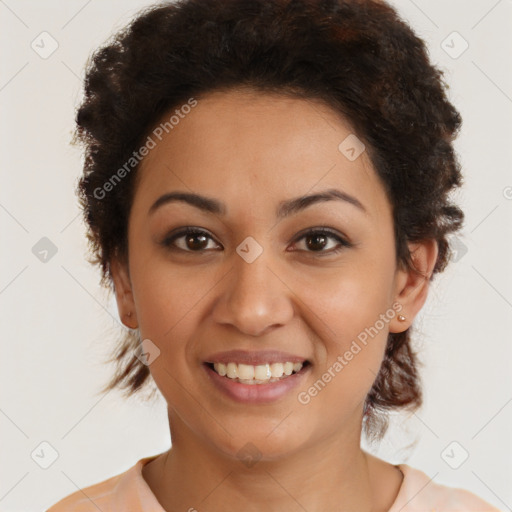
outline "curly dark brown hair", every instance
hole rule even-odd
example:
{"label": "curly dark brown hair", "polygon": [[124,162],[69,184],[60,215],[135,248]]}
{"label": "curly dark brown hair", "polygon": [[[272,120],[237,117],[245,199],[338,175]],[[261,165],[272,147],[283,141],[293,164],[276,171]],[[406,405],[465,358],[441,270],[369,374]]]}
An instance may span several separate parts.
{"label": "curly dark brown hair", "polygon": [[[425,44],[387,3],[375,0],[184,0],[148,6],[92,55],[87,64],[83,101],[77,110],[74,142],[84,145],[84,170],[77,189],[87,225],[92,261],[102,269],[101,284],[113,289],[110,261],[115,257],[127,260],[127,222],[135,189],[137,165],[107,190],[106,186],[167,112],[209,92],[245,88],[264,93],[276,93],[298,98],[320,100],[348,120],[363,143],[392,203],[397,261],[402,267],[416,270],[406,242],[436,239],[440,251],[431,276],[444,270],[451,254],[447,236],[462,227],[464,212],[450,201],[449,192],[463,183],[460,168],[452,143],[461,125],[460,114],[448,100],[442,71],[431,65]],[[364,405],[364,431],[368,438],[381,439],[388,427],[388,410],[404,408],[414,411],[423,403],[417,356],[411,345],[411,327],[402,333],[389,333],[383,364]],[[132,395],[150,381],[150,370],[133,355],[140,342],[137,330],[126,330],[111,360],[117,363],[116,373],[102,392],[118,387]]]}

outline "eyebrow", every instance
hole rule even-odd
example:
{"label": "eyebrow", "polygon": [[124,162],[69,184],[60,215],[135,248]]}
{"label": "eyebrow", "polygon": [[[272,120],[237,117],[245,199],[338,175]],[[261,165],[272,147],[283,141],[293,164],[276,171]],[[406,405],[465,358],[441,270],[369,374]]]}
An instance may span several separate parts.
{"label": "eyebrow", "polygon": [[[335,189],[329,189],[318,193],[302,196],[292,199],[280,202],[276,211],[276,217],[280,219],[288,217],[301,211],[312,205],[317,203],[335,200],[345,202],[354,206],[363,212],[367,213],[366,209],[358,199],[342,191]],[[222,216],[226,215],[227,209],[225,204],[213,198],[208,197],[193,193],[183,192],[177,191],[164,194],[157,199],[149,209],[148,214],[152,214],[161,206],[174,202],[183,202],[206,212]]]}

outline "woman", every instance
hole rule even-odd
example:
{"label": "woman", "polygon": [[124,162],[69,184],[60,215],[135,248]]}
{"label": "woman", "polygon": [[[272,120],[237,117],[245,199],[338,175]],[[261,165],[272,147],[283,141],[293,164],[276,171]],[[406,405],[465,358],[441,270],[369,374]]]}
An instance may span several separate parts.
{"label": "woman", "polygon": [[412,322],[425,303],[432,278],[446,267],[450,255],[447,236],[461,228],[464,213],[448,197],[463,181],[452,143],[462,120],[447,98],[441,73],[428,61],[425,45],[385,2],[366,0],[216,0],[186,0],[148,8],[92,58],[86,76],[85,97],[77,115],[77,140],[85,145],[85,168],[78,190],[89,228],[89,240],[105,284],[113,286],[121,319],[129,330],[116,355],[118,371],[106,389],[119,387],[135,394],[153,379],[167,402],[172,448],[159,455],[142,459],[124,473],[70,495],[48,511],[219,511],[250,510],[365,511],[497,510],[476,495],[434,483],[424,473],[405,464],[392,465],[360,449],[361,434],[380,440],[387,429],[387,411],[406,408],[414,412],[421,404],[421,389],[411,337]]}

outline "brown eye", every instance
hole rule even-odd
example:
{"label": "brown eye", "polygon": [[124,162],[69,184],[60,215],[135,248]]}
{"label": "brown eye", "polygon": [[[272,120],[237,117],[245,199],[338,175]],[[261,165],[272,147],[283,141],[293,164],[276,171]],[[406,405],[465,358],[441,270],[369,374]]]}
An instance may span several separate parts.
{"label": "brown eye", "polygon": [[[305,251],[307,252],[331,254],[336,253],[345,248],[351,247],[353,245],[339,235],[329,230],[323,229],[311,229],[295,240],[296,243],[301,240],[305,240]],[[332,245],[332,241],[337,242],[337,244]],[[327,246],[329,250],[324,250]],[[332,247],[328,247],[330,243]]]}
{"label": "brown eye", "polygon": [[213,238],[206,232],[202,230],[188,228],[165,238],[161,244],[167,248],[180,250],[188,252],[199,252],[212,249],[208,244],[210,240],[213,241]]}
{"label": "brown eye", "polygon": [[305,237],[307,241],[306,246],[310,249],[314,251],[320,251],[324,249],[328,245],[328,241],[330,237],[324,234],[320,233],[314,233]]}

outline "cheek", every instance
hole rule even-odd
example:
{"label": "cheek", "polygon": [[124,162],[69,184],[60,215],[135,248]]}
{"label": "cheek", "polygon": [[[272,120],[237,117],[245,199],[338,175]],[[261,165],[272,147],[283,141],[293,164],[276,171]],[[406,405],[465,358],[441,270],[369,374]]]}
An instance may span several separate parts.
{"label": "cheek", "polygon": [[155,263],[140,270],[137,276],[132,279],[141,339],[149,339],[158,347],[159,355],[150,366],[150,371],[155,382],[168,404],[181,410],[190,409],[190,398],[183,390],[191,390],[191,371],[198,363],[193,357],[200,350],[194,336],[197,331],[203,306],[202,301],[210,288],[197,272],[174,268],[167,265],[159,265]]}
{"label": "cheek", "polygon": [[312,377],[305,387],[299,390],[299,402],[305,406],[304,411],[308,411],[308,418],[321,418],[321,421],[311,420],[321,428],[330,425],[336,426],[349,421],[359,414],[362,404],[371,388],[379,371],[384,356],[389,326],[378,317],[386,311],[385,294],[380,297],[361,286],[361,282],[347,280],[332,289],[327,302],[324,298],[321,308],[324,312],[314,326],[317,335],[321,337],[321,343],[317,343],[317,360]]}
{"label": "cheek", "polygon": [[165,341],[178,326],[194,316],[201,308],[201,299],[205,297],[211,287],[208,283],[213,279],[212,270],[204,266],[204,271],[199,270],[197,266],[173,264],[160,254],[155,254],[154,250],[139,247],[130,257],[130,270],[132,277],[132,286],[141,336],[152,339],[153,338]]}
{"label": "cheek", "polygon": [[172,264],[163,258],[152,255],[151,259],[134,253],[131,263],[133,268],[132,283],[141,339],[149,339],[159,348],[160,356],[149,369],[160,388],[169,386],[169,374],[178,378],[183,382],[190,378],[190,369],[198,365],[197,354],[205,351],[201,344],[207,338],[199,336],[201,328],[207,323],[213,294],[218,293],[218,289],[215,285],[221,281],[226,269],[216,269],[211,265],[184,265]]}
{"label": "cheek", "polygon": [[320,355],[318,372],[330,382],[329,387],[342,393],[344,389],[350,389],[356,399],[362,399],[371,387],[380,367],[383,358],[389,331],[389,321],[395,314],[390,305],[390,291],[392,284],[392,264],[386,266],[382,260],[372,260],[361,257],[356,264],[343,266],[318,280],[303,283],[304,302],[312,307],[317,317],[316,324],[313,328],[322,339],[323,351]]}
{"label": "cheek", "polygon": [[377,264],[358,258],[359,262],[352,265],[347,264],[321,276],[303,280],[301,287],[303,291],[303,299],[307,304],[312,306],[320,318],[332,331],[332,335],[341,340],[356,337],[361,331],[375,324],[381,314],[385,313],[390,306],[390,292],[392,288],[392,268],[384,268],[381,261]]}

